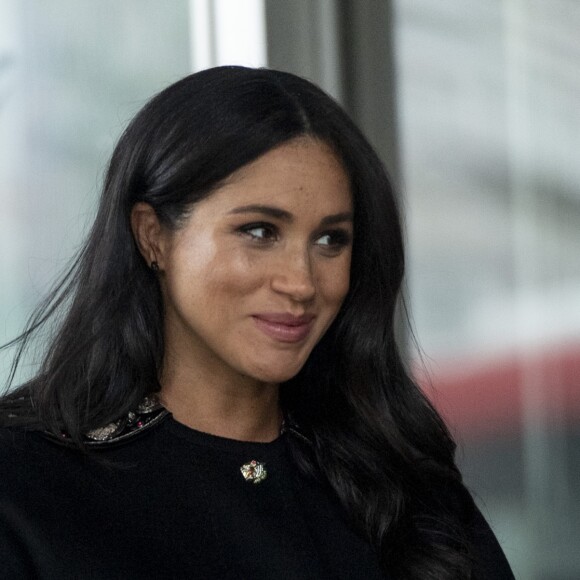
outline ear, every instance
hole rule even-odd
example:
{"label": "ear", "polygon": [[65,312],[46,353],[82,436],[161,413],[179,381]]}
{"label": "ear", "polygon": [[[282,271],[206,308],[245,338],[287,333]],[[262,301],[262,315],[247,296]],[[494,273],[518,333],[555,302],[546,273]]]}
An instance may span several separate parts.
{"label": "ear", "polygon": [[132,207],[130,218],[133,235],[141,254],[149,266],[155,261],[161,270],[163,268],[164,230],[154,209],[150,204],[143,202],[138,202]]}

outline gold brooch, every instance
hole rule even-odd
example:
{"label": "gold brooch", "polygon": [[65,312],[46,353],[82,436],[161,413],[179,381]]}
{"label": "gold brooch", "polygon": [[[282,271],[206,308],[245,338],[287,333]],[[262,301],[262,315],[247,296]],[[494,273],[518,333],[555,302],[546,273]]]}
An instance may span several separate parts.
{"label": "gold brooch", "polygon": [[252,483],[257,484],[261,482],[266,479],[267,475],[265,464],[255,460],[253,460],[241,466],[240,470],[245,480]]}

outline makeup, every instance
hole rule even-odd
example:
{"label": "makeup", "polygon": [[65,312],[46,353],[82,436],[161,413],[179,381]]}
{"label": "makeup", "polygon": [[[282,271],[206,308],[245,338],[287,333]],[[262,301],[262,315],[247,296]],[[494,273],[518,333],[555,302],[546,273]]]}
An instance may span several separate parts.
{"label": "makeup", "polygon": [[256,325],[264,333],[272,338],[281,342],[291,343],[303,341],[310,332],[314,319],[314,315],[305,315],[298,317],[282,313],[266,313],[262,314],[252,315]]}

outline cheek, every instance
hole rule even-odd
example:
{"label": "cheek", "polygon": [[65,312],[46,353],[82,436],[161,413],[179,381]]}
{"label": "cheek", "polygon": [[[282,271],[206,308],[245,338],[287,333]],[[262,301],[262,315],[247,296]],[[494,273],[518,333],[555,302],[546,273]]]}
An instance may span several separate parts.
{"label": "cheek", "polygon": [[350,276],[350,255],[345,257],[340,262],[335,263],[319,278],[322,294],[327,305],[334,308],[338,311],[349,290]]}
{"label": "cheek", "polygon": [[249,295],[262,284],[262,269],[249,258],[246,253],[233,249],[214,247],[210,253],[206,251],[202,253],[192,252],[189,257],[187,269],[180,277],[181,293],[189,293],[195,296],[197,304],[203,308],[207,314],[212,314],[223,316],[238,309],[240,305],[240,300]]}

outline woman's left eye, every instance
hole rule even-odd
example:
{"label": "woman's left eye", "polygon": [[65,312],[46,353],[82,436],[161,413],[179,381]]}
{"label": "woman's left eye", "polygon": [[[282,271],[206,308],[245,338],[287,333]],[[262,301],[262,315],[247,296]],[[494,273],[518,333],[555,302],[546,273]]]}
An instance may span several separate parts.
{"label": "woman's left eye", "polygon": [[344,230],[336,230],[334,231],[327,232],[316,239],[316,244],[325,249],[336,251],[340,251],[344,247],[350,244],[351,240],[351,237],[350,233]]}

